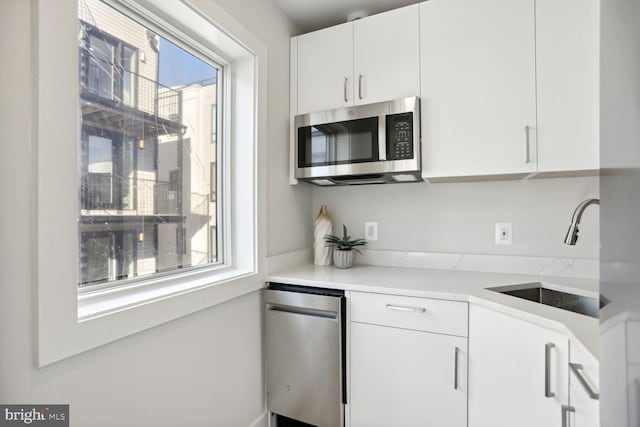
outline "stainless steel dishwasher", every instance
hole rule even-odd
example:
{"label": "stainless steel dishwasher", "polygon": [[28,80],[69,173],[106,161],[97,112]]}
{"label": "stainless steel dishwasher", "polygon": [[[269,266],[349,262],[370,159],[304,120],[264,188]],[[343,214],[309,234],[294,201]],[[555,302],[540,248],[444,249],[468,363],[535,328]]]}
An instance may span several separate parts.
{"label": "stainless steel dishwasher", "polygon": [[343,291],[272,283],[264,290],[265,314],[265,335],[267,402],[268,408],[272,415],[272,426],[282,427],[310,425],[320,427],[344,427],[344,405],[346,401],[346,336],[345,317],[346,303]]}

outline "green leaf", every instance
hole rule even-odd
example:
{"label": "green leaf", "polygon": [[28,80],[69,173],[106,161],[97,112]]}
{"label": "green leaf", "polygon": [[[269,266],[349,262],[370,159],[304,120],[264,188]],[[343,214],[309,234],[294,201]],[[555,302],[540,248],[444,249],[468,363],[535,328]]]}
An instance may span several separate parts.
{"label": "green leaf", "polygon": [[348,231],[345,225],[343,223],[343,237],[341,238],[335,235],[326,235],[324,238],[327,247],[333,247],[339,250],[353,250],[359,253],[362,253],[358,250],[354,248],[357,246],[365,246],[368,242],[363,239],[355,239],[351,240],[351,236],[348,235]]}

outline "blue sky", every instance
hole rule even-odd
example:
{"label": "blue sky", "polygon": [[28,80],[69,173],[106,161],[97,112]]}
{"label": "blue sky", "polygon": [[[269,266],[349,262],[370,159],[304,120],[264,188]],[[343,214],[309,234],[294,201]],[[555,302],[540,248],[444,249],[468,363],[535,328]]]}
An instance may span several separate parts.
{"label": "blue sky", "polygon": [[183,85],[206,80],[212,79],[216,77],[216,69],[187,52],[161,37],[160,38],[159,71],[159,83],[166,86],[172,86]]}

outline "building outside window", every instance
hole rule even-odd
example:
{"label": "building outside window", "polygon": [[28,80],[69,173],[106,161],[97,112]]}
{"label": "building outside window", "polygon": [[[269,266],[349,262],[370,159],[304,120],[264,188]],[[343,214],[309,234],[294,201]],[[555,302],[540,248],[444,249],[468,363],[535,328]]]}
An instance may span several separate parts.
{"label": "building outside window", "polygon": [[182,47],[180,41],[163,37],[99,0],[79,0],[79,67],[81,126],[79,145],[80,212],[78,218],[79,237],[78,284],[83,288],[98,284],[119,285],[123,281],[191,268],[211,266],[221,262],[220,238],[215,231],[220,220],[220,202],[225,199],[219,195],[217,161],[221,148],[215,135],[220,130],[218,108],[223,68],[204,55]]}

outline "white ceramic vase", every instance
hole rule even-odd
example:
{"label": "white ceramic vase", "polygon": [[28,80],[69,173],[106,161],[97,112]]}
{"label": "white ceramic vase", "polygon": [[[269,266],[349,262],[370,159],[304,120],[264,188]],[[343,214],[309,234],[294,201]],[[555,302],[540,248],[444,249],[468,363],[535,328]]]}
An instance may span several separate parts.
{"label": "white ceramic vase", "polygon": [[331,265],[332,257],[332,247],[326,247],[325,236],[332,234],[332,224],[325,205],[322,205],[318,216],[315,221],[314,230],[314,264],[324,266]]}
{"label": "white ceramic vase", "polygon": [[354,252],[353,250],[333,250],[333,257],[334,263],[336,268],[346,269],[351,268],[353,264]]}

